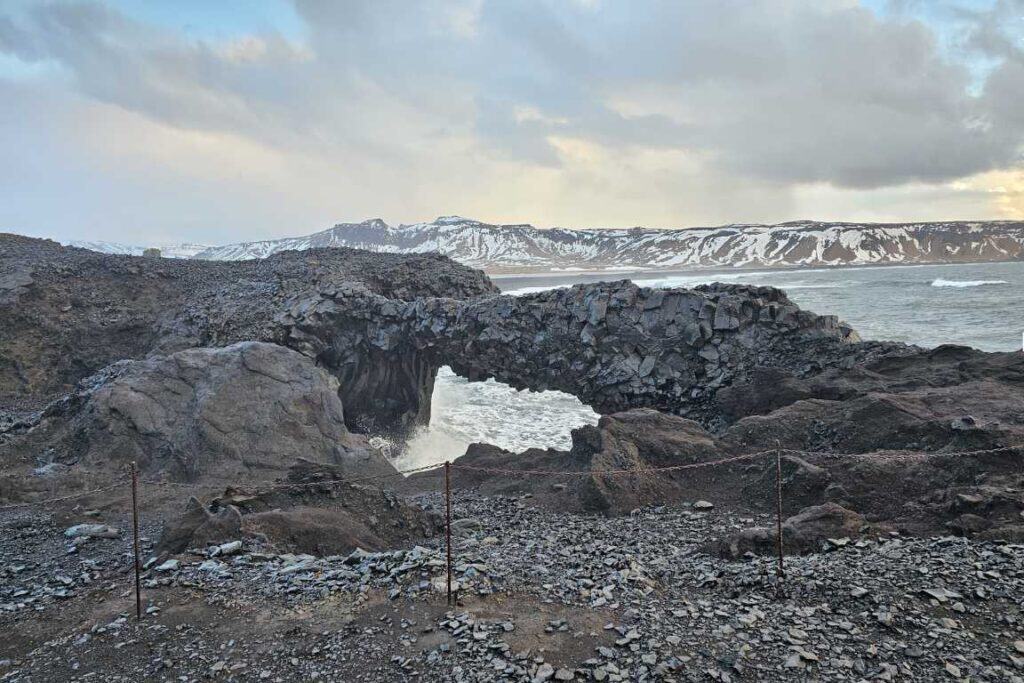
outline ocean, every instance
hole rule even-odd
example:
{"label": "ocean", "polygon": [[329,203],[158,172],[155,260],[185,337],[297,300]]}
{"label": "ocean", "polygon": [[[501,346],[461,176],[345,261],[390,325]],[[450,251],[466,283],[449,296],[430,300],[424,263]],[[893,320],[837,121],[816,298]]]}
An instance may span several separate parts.
{"label": "ocean", "polygon": [[[867,339],[887,339],[930,347],[945,343],[963,344],[990,351],[1021,350],[1024,331],[1024,262],[951,265],[897,266],[772,270],[664,271],[568,272],[492,277],[505,294],[518,295],[586,282],[629,279],[644,287],[689,287],[714,281],[775,286],[785,290],[795,303],[818,314],[837,314]],[[577,426],[596,423],[598,416],[573,396],[559,392],[521,392],[494,381],[471,383],[445,368],[439,374],[434,392],[431,424],[416,434],[397,463],[399,467],[416,467],[459,457],[470,442],[483,441],[517,452],[533,447],[567,449],[571,444],[570,431]]]}

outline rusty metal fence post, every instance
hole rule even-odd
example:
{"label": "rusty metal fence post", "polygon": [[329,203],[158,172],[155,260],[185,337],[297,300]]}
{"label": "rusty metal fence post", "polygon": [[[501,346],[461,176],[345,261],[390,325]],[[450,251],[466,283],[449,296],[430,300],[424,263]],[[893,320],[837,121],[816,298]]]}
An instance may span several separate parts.
{"label": "rusty metal fence post", "polygon": [[132,515],[133,513],[133,557],[135,592],[136,612],[137,620],[142,620],[140,563],[139,521],[138,512],[138,475],[136,462],[132,460],[131,465]]}
{"label": "rusty metal fence post", "polygon": [[452,552],[451,529],[451,497],[450,474],[450,462],[446,461],[445,466],[445,494],[446,516],[446,556],[447,578],[447,605],[452,606]]}
{"label": "rusty metal fence post", "polygon": [[776,541],[778,560],[777,573],[777,577],[780,587],[785,575],[784,564],[783,529],[782,473],[781,460],[781,449],[777,448],[775,453],[776,457]]}

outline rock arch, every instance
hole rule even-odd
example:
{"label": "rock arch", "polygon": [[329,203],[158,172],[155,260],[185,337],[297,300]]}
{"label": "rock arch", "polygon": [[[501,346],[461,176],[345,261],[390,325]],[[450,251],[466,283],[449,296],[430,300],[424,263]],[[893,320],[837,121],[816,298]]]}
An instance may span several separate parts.
{"label": "rock arch", "polygon": [[354,286],[323,291],[315,301],[296,302],[279,317],[279,341],[314,357],[340,378],[346,412],[380,428],[404,428],[429,419],[429,398],[437,368],[445,364],[472,381],[492,377],[515,387],[537,390],[556,389],[573,394],[602,414],[643,406],[694,417],[710,424],[721,418],[714,399],[717,390],[749,375],[757,367],[780,367],[795,371],[850,355],[849,344],[858,340],[856,333],[833,317],[802,311],[775,288],[717,284],[688,289],[656,290],[621,281],[577,286],[519,297],[500,295],[464,300],[429,298],[397,303]]}

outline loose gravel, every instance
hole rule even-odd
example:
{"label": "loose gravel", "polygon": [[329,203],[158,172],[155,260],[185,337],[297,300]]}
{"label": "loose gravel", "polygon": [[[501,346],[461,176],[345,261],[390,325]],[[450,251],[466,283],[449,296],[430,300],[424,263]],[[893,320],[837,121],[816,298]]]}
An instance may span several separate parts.
{"label": "loose gravel", "polygon": [[[488,497],[460,492],[454,504],[456,606],[446,606],[443,542],[388,552],[325,557],[273,553],[252,541],[192,550],[170,563],[150,563],[144,581],[146,619],[134,622],[124,527],[117,538],[65,536],[65,529],[25,512],[3,518],[0,569],[0,619],[14,639],[0,651],[1,681],[293,681],[748,681],[1024,681],[1024,629],[1022,625],[1024,546],[953,538],[911,538],[892,535],[872,541],[835,539],[813,554],[786,558],[784,581],[778,582],[772,556],[728,562],[705,553],[708,540],[770,520],[737,516],[712,506],[651,508],[613,519],[543,511],[526,498]],[[429,494],[419,502],[439,510],[440,497]],[[119,524],[83,518],[81,523]]]}

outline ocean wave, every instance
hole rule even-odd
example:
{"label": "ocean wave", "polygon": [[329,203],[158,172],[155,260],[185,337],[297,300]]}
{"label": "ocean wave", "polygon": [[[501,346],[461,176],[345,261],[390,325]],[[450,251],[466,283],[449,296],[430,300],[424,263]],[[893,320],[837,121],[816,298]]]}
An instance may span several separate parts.
{"label": "ocean wave", "polygon": [[516,453],[532,448],[555,448],[567,450],[572,446],[571,431],[579,426],[597,423],[600,416],[574,396],[558,391],[521,391],[492,379],[473,383],[457,375],[446,366],[438,372],[433,393],[430,425],[416,431],[394,463],[401,469],[430,465],[454,459],[464,454],[469,444],[476,442],[488,443]]}
{"label": "ocean wave", "polygon": [[502,294],[513,296],[521,296],[529,294],[538,293],[558,289],[571,287],[573,283],[565,283],[567,284],[551,285],[530,286],[507,290],[503,290]]}
{"label": "ocean wave", "polygon": [[936,287],[946,287],[963,288],[993,285],[1009,284],[1004,280],[967,280],[961,281],[938,278],[931,282],[931,286]]}
{"label": "ocean wave", "polygon": [[771,285],[786,291],[790,290],[811,289],[829,289],[844,288],[857,283],[851,282],[847,282],[845,283],[833,283],[829,284],[819,283],[797,283],[789,284],[781,283]]}

